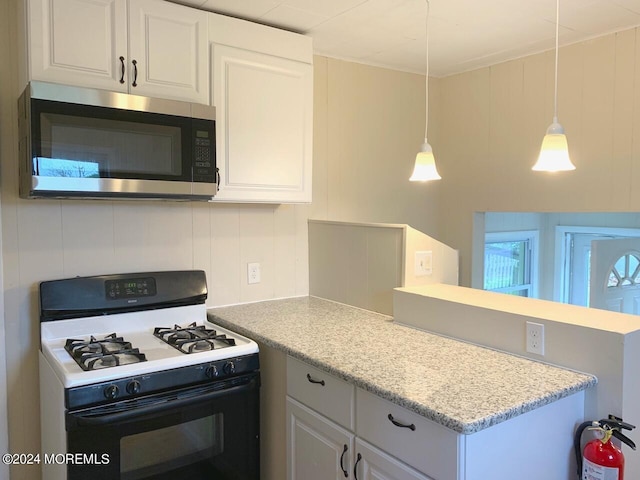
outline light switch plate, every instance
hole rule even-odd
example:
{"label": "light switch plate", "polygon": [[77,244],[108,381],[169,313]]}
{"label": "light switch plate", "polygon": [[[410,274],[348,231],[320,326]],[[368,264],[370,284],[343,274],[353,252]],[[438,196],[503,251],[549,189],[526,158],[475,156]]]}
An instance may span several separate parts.
{"label": "light switch plate", "polygon": [[432,251],[415,251],[415,277],[428,276],[432,275]]}

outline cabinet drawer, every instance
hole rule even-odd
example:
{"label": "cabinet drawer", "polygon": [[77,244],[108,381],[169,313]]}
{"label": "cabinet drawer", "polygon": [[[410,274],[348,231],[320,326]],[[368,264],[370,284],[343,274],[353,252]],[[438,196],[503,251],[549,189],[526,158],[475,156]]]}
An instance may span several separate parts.
{"label": "cabinet drawer", "polygon": [[[362,390],[357,388],[357,413],[356,434],[382,450],[387,452],[423,473],[437,479],[458,479],[458,458],[460,435],[417,414]],[[414,429],[395,426],[391,420],[403,425],[413,425]]]}
{"label": "cabinet drawer", "polygon": [[297,400],[334,421],[340,425],[353,431],[355,428],[354,424],[355,388],[345,381],[314,367],[308,365],[289,356],[287,362],[287,394]]}

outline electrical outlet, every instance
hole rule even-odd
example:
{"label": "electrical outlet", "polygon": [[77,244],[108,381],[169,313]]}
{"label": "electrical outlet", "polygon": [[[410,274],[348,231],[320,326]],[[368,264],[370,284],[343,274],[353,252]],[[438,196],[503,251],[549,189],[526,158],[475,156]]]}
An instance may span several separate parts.
{"label": "electrical outlet", "polygon": [[432,251],[415,251],[415,258],[414,275],[417,277],[424,276],[428,276],[432,275]]}
{"label": "electrical outlet", "polygon": [[544,325],[542,324],[526,321],[526,352],[532,353],[540,355],[544,355],[544,343],[545,345],[544,336]]}
{"label": "electrical outlet", "polygon": [[261,270],[260,263],[247,263],[247,284],[255,284],[260,283],[261,279]]}

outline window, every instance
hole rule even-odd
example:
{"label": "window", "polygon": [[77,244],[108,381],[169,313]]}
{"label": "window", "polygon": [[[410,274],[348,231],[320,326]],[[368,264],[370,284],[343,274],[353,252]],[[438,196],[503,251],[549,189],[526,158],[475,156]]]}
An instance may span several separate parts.
{"label": "window", "polygon": [[486,233],[485,238],[484,263],[484,289],[524,297],[537,297],[537,273],[538,235],[537,231]]}

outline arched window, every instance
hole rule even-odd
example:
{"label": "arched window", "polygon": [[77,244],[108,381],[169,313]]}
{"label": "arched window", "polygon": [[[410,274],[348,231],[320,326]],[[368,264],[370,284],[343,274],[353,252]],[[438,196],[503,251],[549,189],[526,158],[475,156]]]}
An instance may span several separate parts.
{"label": "arched window", "polygon": [[610,288],[620,288],[620,287],[636,285],[640,283],[640,258],[638,252],[628,252],[619,258],[609,272],[607,287]]}

